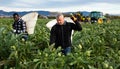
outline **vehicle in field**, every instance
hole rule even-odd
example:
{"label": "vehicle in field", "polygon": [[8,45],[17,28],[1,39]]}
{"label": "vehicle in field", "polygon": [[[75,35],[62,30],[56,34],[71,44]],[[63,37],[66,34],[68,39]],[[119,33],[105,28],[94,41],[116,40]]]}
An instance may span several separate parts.
{"label": "vehicle in field", "polygon": [[92,11],[92,13],[91,11],[89,16],[90,18],[90,22],[93,23],[97,23],[102,24],[100,23],[107,22],[107,24],[110,20],[103,15],[103,12],[96,11]]}

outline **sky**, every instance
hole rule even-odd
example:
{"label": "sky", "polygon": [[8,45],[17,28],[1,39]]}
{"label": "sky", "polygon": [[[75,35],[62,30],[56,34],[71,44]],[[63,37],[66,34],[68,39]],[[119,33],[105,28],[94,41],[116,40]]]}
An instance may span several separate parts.
{"label": "sky", "polygon": [[7,12],[12,11],[34,11],[41,10],[45,11],[60,12],[69,12],[84,11],[100,11],[104,13],[113,14],[120,14],[120,0],[0,0],[0,10],[9,11]]}

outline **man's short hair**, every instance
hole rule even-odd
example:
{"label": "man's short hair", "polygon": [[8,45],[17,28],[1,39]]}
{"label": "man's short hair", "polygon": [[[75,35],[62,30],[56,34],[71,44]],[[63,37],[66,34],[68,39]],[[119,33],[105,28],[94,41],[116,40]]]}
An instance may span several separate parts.
{"label": "man's short hair", "polygon": [[58,13],[56,17],[56,19],[60,17],[61,16],[65,17],[64,16],[62,13]]}
{"label": "man's short hair", "polygon": [[18,13],[14,13],[13,16],[17,16],[15,15],[19,16],[19,14]]}

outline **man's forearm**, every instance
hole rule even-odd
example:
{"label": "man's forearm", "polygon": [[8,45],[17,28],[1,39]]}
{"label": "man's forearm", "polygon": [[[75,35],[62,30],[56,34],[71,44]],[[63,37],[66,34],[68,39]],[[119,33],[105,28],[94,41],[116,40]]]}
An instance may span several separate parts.
{"label": "man's forearm", "polygon": [[77,21],[74,21],[78,31],[82,30],[82,27],[80,23],[78,22],[80,21],[75,20]]}

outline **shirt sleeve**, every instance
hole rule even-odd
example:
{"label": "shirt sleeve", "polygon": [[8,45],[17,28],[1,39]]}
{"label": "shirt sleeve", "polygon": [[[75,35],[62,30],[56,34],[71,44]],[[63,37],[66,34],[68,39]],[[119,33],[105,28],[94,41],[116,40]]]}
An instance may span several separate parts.
{"label": "shirt sleeve", "polygon": [[22,20],[21,23],[22,21],[21,25],[22,24],[21,28],[22,26],[22,32],[24,33],[28,32],[27,31],[26,23]]}
{"label": "shirt sleeve", "polygon": [[75,21],[74,25],[72,22],[72,26],[71,24],[73,30],[81,31],[82,29],[82,28],[81,24],[77,21]]}
{"label": "shirt sleeve", "polygon": [[50,45],[54,43],[55,43],[56,38],[55,31],[55,27],[52,27],[51,31],[50,32]]}

